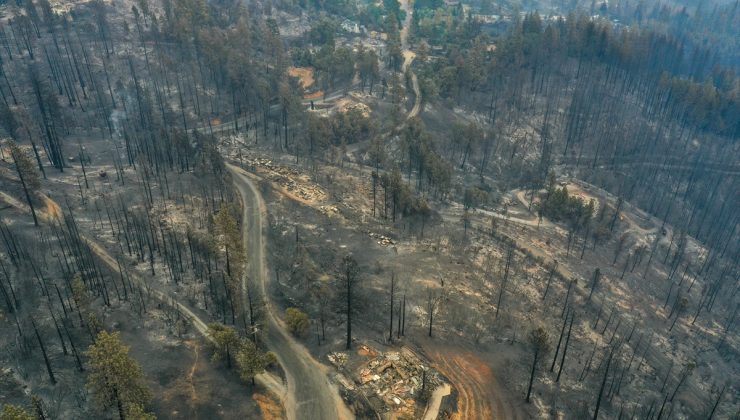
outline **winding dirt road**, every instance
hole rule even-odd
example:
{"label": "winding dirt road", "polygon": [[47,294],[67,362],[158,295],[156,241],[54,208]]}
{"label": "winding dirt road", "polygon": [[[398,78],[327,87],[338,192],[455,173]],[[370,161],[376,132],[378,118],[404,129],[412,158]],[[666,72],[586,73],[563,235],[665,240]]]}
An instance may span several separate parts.
{"label": "winding dirt road", "polygon": [[264,228],[262,215],[267,213],[265,204],[252,179],[252,175],[233,165],[227,163],[227,167],[234,177],[234,182],[243,201],[243,237],[248,257],[248,268],[242,289],[246,291],[246,282],[250,281],[258,287],[263,297],[267,315],[264,337],[265,343],[276,355],[287,376],[287,393],[283,402],[288,419],[354,419],[353,415],[339,395],[336,387],[330,383],[327,377],[328,372],[326,367],[315,360],[305,348],[286,332],[269,298],[266,285],[268,278],[265,260]]}
{"label": "winding dirt road", "polygon": [[403,69],[404,72],[409,71],[411,78],[412,87],[415,96],[414,100],[414,104],[411,110],[407,115],[407,120],[417,116],[421,110],[421,98],[420,89],[417,76],[410,67],[416,55],[416,54],[408,48],[408,35],[413,13],[413,0],[403,0],[401,5],[406,14],[406,17],[401,30],[400,35],[404,58]]}

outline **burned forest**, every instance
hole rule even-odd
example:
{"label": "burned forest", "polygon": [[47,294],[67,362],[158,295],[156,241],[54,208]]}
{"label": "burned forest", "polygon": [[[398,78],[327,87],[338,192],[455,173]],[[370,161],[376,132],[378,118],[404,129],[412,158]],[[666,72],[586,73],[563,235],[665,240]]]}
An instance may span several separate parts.
{"label": "burned forest", "polygon": [[233,419],[730,419],[739,416],[740,189],[740,3],[736,0],[571,0],[0,0],[0,419]]}

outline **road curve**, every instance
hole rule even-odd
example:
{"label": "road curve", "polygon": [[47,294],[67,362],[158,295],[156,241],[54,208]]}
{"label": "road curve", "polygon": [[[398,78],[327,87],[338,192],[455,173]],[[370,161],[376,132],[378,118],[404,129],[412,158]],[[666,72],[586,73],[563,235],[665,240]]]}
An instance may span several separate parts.
{"label": "road curve", "polygon": [[420,89],[417,76],[412,70],[411,75],[412,88],[415,95],[414,104],[411,110],[407,116],[407,120],[417,116],[421,109],[421,96]]}
{"label": "road curve", "polygon": [[400,34],[404,57],[403,70],[404,72],[409,71],[410,73],[412,89],[415,95],[413,107],[407,115],[407,120],[417,116],[421,109],[421,94],[417,76],[410,67],[415,57],[415,53],[409,49],[408,42],[408,33],[414,11],[413,8],[413,0],[405,0],[401,2],[401,6],[406,13],[406,18],[403,24]]}
{"label": "road curve", "polygon": [[287,376],[287,393],[284,404],[288,420],[299,419],[313,420],[318,419],[354,419],[353,415],[339,395],[337,389],[328,380],[326,367],[314,360],[308,351],[282,328],[282,323],[276,315],[268,294],[266,285],[268,278],[265,260],[264,228],[262,215],[266,213],[266,208],[263,200],[249,174],[237,167],[227,163],[226,167],[232,173],[234,182],[243,201],[243,238],[247,252],[248,260],[247,276],[249,281],[256,285],[264,298],[266,318],[263,339],[268,348],[275,353]]}

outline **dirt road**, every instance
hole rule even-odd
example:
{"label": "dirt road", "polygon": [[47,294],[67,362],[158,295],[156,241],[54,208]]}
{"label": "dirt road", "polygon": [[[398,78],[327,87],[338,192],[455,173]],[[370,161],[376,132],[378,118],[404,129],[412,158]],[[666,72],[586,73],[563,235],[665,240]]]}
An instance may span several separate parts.
{"label": "dirt road", "polygon": [[412,88],[415,95],[414,104],[411,110],[407,115],[407,119],[410,119],[418,115],[421,109],[421,97],[418,79],[415,73],[412,70],[410,74],[411,74]]}
{"label": "dirt road", "polygon": [[407,119],[410,119],[418,115],[421,109],[421,98],[420,89],[417,76],[410,68],[411,65],[415,57],[415,53],[409,49],[408,42],[408,35],[413,13],[413,0],[402,0],[401,5],[406,14],[406,17],[400,32],[404,60],[403,67],[404,72],[408,70],[410,72],[412,87],[415,97],[413,106],[411,110],[407,115]]}
{"label": "dirt road", "polygon": [[412,18],[413,10],[413,0],[401,0],[400,4],[402,9],[405,11],[405,19],[402,26],[400,30],[400,37],[403,50],[404,49],[408,49],[408,33],[410,26]]}
{"label": "dirt road", "polygon": [[287,376],[288,389],[284,404],[288,419],[350,419],[354,417],[339,395],[337,389],[327,380],[327,368],[315,360],[304,347],[285,331],[270,301],[266,285],[268,278],[265,261],[265,250],[262,215],[266,213],[266,208],[261,196],[248,174],[233,165],[227,164],[227,168],[234,176],[234,182],[243,200],[244,206],[244,221],[243,234],[248,257],[247,281],[257,286],[262,294],[266,308],[266,330],[264,336],[265,343],[276,355]]}

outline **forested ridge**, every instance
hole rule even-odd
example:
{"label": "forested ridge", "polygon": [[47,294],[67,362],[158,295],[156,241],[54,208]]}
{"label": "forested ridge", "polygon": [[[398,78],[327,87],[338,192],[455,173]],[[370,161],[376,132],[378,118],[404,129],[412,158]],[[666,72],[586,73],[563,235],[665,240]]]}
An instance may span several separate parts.
{"label": "forested ridge", "polygon": [[[685,227],[694,235],[713,242],[732,243],[724,227],[736,224],[736,215],[729,211],[737,200],[736,179],[740,169],[737,165],[740,105],[738,81],[731,69],[719,69],[704,81],[696,81],[681,75],[685,66],[695,61],[686,57],[675,38],[648,30],[615,28],[611,23],[573,15],[553,23],[543,23],[538,14],[526,15],[516,30],[497,42],[495,52],[485,51],[489,41],[482,35],[465,44],[452,43],[446,55],[432,58],[420,66],[419,75],[426,100],[436,97],[476,110],[480,123],[490,134],[474,145],[478,159],[471,162],[482,174],[489,164],[489,155],[501,144],[498,133],[511,133],[522,127],[531,126],[528,144],[537,149],[536,156],[522,154],[517,166],[521,181],[543,185],[552,165],[561,165],[582,174],[628,200],[635,200],[654,215]],[[617,180],[607,174],[620,174]]]}

